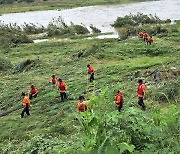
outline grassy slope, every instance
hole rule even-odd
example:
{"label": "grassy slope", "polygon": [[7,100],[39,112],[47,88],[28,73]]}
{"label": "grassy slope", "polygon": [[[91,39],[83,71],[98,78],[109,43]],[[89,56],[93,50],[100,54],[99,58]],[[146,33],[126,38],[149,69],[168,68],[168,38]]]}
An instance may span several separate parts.
{"label": "grassy slope", "polygon": [[[9,52],[1,51],[0,54],[2,56],[8,57],[10,61],[14,64],[27,59],[38,59],[38,63],[36,67],[25,73],[13,74],[9,71],[5,72],[1,72],[0,76],[1,80],[0,82],[2,92],[0,96],[0,107],[2,112],[17,108],[18,110],[5,117],[0,118],[0,147],[9,146],[9,151],[19,149],[23,143],[35,136],[41,134],[50,134],[73,146],[73,142],[80,142],[77,134],[81,133],[81,128],[78,122],[74,120],[79,95],[89,90],[93,90],[92,85],[87,85],[87,80],[86,65],[89,63],[93,64],[96,70],[96,78],[95,87],[99,88],[102,86],[108,85],[110,90],[109,103],[109,111],[114,111],[113,98],[114,92],[117,88],[125,86],[124,90],[121,91],[124,93],[126,102],[134,102],[134,106],[136,103],[136,84],[137,78],[130,81],[127,78],[133,74],[136,70],[147,71],[152,71],[157,68],[164,69],[164,65],[167,69],[173,66],[180,70],[179,59],[179,53],[180,47],[178,43],[180,34],[178,34],[160,38],[155,38],[155,43],[151,46],[147,46],[141,39],[131,39],[119,42],[115,39],[99,40],[73,40],[69,42],[47,42],[36,44],[21,45],[16,48],[12,48]],[[21,119],[20,114],[22,109],[18,109],[21,105],[20,93],[24,91],[28,92],[29,87],[33,82],[38,88],[40,93],[38,97],[32,101],[31,116],[27,118]],[[60,103],[59,98],[59,92],[48,83],[52,74],[55,74],[63,79],[67,82],[69,89],[69,100],[63,103]],[[166,105],[166,103],[161,103],[153,102],[149,96],[146,101],[148,109],[146,114],[149,114],[154,106],[156,105],[156,107]],[[77,53],[81,50],[85,51],[84,57],[77,58]],[[151,82],[151,77],[146,81]],[[157,56],[156,52],[161,53]]]}
{"label": "grassy slope", "polygon": [[61,1],[54,2],[50,1],[43,2],[25,3],[20,3],[12,4],[0,5],[0,14],[9,13],[13,13],[22,12],[31,11],[48,10],[59,9],[63,9],[77,7],[87,6],[94,5],[114,4],[120,3],[119,4],[132,2],[149,1],[147,0],[63,0]]}

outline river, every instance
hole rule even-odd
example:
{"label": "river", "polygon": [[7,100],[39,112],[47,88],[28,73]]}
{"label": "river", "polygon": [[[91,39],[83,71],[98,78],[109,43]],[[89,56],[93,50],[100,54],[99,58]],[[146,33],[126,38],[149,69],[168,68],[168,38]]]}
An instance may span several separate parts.
{"label": "river", "polygon": [[40,11],[29,12],[19,13],[3,14],[0,18],[1,21],[4,21],[4,23],[16,23],[19,25],[21,25],[25,23],[31,23],[38,24],[46,26],[53,18],[58,18],[60,15],[68,25],[71,21],[76,24],[80,24],[82,23],[86,26],[90,26],[88,25],[92,24],[98,28],[103,32],[114,32],[114,29],[109,25],[111,24],[115,21],[118,16],[124,16],[130,14],[130,13],[135,14],[138,12],[144,13],[145,14],[149,14],[156,15],[162,19],[166,19],[168,18],[172,20],[179,20],[180,18],[180,0],[158,0],[160,1],[138,2],[139,3],[113,5],[93,6],[75,8],[71,9],[61,10],[60,11],[56,10]]}

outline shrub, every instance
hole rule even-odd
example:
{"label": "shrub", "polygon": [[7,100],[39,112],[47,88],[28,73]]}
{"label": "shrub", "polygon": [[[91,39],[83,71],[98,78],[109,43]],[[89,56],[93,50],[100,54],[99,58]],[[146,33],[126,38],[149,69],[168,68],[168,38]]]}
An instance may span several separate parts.
{"label": "shrub", "polygon": [[140,26],[135,27],[131,26],[128,25],[128,26],[122,28],[118,28],[117,30],[121,40],[124,40],[128,38],[128,36],[137,36],[138,32],[140,31],[144,31],[148,32],[149,35],[153,36],[158,34],[158,36],[163,35],[163,36],[167,35],[169,31],[167,31],[169,30],[161,25],[152,25],[154,26],[150,25]]}
{"label": "shrub", "polygon": [[32,43],[32,40],[28,38],[26,34],[23,33],[20,27],[15,24],[6,24],[0,23],[0,46],[3,48],[8,47],[12,47],[18,45],[16,44],[27,43]]}
{"label": "shrub", "polygon": [[23,28],[23,32],[24,32],[28,34],[36,34],[43,33],[45,28],[42,26],[39,27],[37,26],[32,23],[29,24],[25,23],[22,28]]}
{"label": "shrub", "polygon": [[[171,150],[169,146],[176,151],[178,146],[178,140],[177,136],[178,130],[177,124],[179,120],[179,111],[178,106],[172,105],[167,109],[157,110],[153,115],[149,115],[149,112],[145,113],[139,109],[135,107],[131,107],[125,108],[119,113],[116,111],[110,111],[108,106],[113,102],[109,102],[108,98],[106,98],[108,92],[106,88],[102,88],[99,96],[92,95],[90,101],[95,112],[94,113],[86,112],[79,114],[77,118],[84,130],[80,132],[84,132],[83,139],[83,145],[86,151],[90,153],[107,153],[105,154],[112,153],[134,152],[147,151],[163,151],[170,152]],[[127,102],[128,105],[132,102]],[[174,140],[168,140],[172,138]]]}
{"label": "shrub", "polygon": [[26,60],[21,62],[15,65],[13,69],[12,68],[12,73],[26,72],[27,71],[34,67],[35,67],[35,66],[37,63],[37,61],[28,59]]}
{"label": "shrub", "polygon": [[61,36],[65,35],[70,34],[69,29],[59,27],[55,25],[51,24],[49,24],[46,30],[47,31],[47,35],[50,36]]}
{"label": "shrub", "polygon": [[17,33],[13,34],[9,34],[8,37],[10,37],[10,42],[14,43],[15,44],[28,43],[32,43],[32,39],[31,41],[27,36],[27,35],[20,33]]}
{"label": "shrub", "polygon": [[46,31],[47,31],[48,36],[53,36],[64,35],[69,33],[69,30],[66,28],[68,27],[61,18],[56,19],[58,20],[54,20],[48,24]]}
{"label": "shrub", "polygon": [[64,22],[62,18],[59,17],[57,20],[54,20],[48,24],[46,31],[47,31],[48,36],[69,36],[79,34],[85,34],[89,33],[89,31],[85,26],[81,25],[74,25],[72,22],[70,26],[69,26]]}
{"label": "shrub", "polygon": [[120,40],[123,41],[121,40],[126,40],[128,38],[128,34],[125,30],[125,32],[119,33]]}
{"label": "shrub", "polygon": [[85,26],[81,25],[74,25],[74,24],[70,26],[69,27],[70,30],[69,31],[73,34],[88,34],[89,32],[89,31]]}
{"label": "shrub", "polygon": [[[154,35],[158,34],[165,35],[169,32],[168,29],[162,26],[162,25],[160,24],[165,22],[161,20],[156,16],[148,15],[141,14],[143,13],[138,13],[137,15],[133,15],[131,14],[124,17],[118,17],[112,26],[113,26],[118,29],[117,30],[121,40],[124,40],[128,38],[128,36],[137,36],[138,32],[141,31],[145,31],[149,33],[150,35]],[[154,25],[149,25],[149,24],[153,24]]]}
{"label": "shrub", "polygon": [[152,97],[153,95],[152,99],[155,101],[160,102],[168,102],[168,103],[176,101],[174,102],[178,101],[175,99],[179,97],[179,89],[178,87],[179,83],[175,81],[171,81],[171,82],[166,83],[162,86],[157,89],[154,89],[152,92]]}
{"label": "shrub", "polygon": [[101,30],[96,27],[92,25],[90,25],[90,27],[92,31],[93,35],[95,33],[101,33]]}
{"label": "shrub", "polygon": [[156,16],[152,16],[151,13],[148,17],[148,15],[145,15],[141,13],[137,13],[137,15],[132,15],[132,14],[124,16],[125,17],[118,17],[112,26],[115,27],[124,27],[128,25],[135,26],[147,24],[153,24],[162,23],[162,21]]}

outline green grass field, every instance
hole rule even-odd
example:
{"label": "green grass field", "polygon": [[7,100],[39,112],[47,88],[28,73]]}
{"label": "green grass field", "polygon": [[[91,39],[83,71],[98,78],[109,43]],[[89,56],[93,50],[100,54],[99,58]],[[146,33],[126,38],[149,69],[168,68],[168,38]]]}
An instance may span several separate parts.
{"label": "green grass field", "polygon": [[[134,153],[160,153],[179,152],[178,144],[179,140],[178,131],[180,126],[179,115],[179,100],[180,96],[179,89],[179,74],[180,66],[179,61],[180,57],[180,47],[179,43],[180,37],[180,32],[175,32],[162,37],[154,37],[155,41],[151,46],[147,46],[140,38],[132,38],[122,41],[115,39],[106,39],[102,40],[96,39],[89,40],[85,39],[72,39],[69,41],[60,42],[56,41],[33,44],[23,44],[13,48],[0,50],[0,55],[3,59],[7,59],[12,63],[13,67],[23,61],[30,59],[35,61],[35,65],[25,72],[12,74],[12,69],[8,68],[0,72],[0,82],[1,86],[0,103],[0,114],[16,109],[7,116],[0,117],[0,153],[100,153],[118,153],[117,148],[111,149],[110,147],[103,151],[106,146],[106,140],[111,146],[118,146],[121,142],[120,150],[125,142],[135,146]],[[31,84],[36,85],[39,90],[39,96],[31,101],[31,117],[20,118],[20,114],[22,110],[21,105],[22,101],[20,96],[22,91],[28,92]],[[136,87],[138,78],[144,78],[147,84],[147,97],[145,101],[147,108],[145,112],[141,111],[137,104]],[[69,99],[64,102],[60,102],[59,92],[49,82],[53,74],[61,78],[67,83],[68,87]],[[83,94],[95,103],[94,108],[94,114],[86,113],[84,115],[76,113],[76,108],[78,101],[78,97]],[[125,99],[124,110],[118,114],[114,101],[114,96],[119,88],[123,94]],[[95,76],[95,82],[91,85],[87,80],[87,69],[86,65],[90,63],[93,65],[96,71]],[[162,81],[160,84],[155,83],[151,75],[147,77],[147,74],[152,72],[156,69],[160,70],[160,77]],[[105,94],[99,97],[92,94],[95,89],[105,89]],[[89,131],[83,129],[81,122],[84,116],[88,125]],[[96,117],[98,122],[96,125],[87,122],[89,117],[91,117],[91,123]],[[106,126],[102,124],[104,119],[108,120]],[[81,51],[83,54],[79,59],[77,55]],[[113,141],[118,141],[118,144],[113,145]],[[111,133],[111,141],[107,138]],[[103,133],[98,134],[99,130]],[[174,27],[179,25],[170,25]],[[79,120],[75,119],[79,116]],[[106,134],[104,139],[103,134]]]}
{"label": "green grass field", "polygon": [[30,11],[50,10],[59,9],[64,9],[78,7],[94,5],[98,5],[113,4],[121,4],[133,2],[149,1],[147,0],[64,0],[60,1],[51,1],[35,2],[37,1],[30,3],[23,2],[21,3],[5,4],[1,4],[0,7],[0,14],[9,13],[25,12]]}

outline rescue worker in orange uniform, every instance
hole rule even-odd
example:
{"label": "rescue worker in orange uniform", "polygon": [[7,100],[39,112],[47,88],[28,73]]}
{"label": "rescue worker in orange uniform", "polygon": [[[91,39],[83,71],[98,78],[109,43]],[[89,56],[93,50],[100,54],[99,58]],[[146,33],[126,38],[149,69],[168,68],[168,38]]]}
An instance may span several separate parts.
{"label": "rescue worker in orange uniform", "polygon": [[56,86],[57,80],[56,76],[54,75],[50,76],[52,77],[51,82],[53,86]]}
{"label": "rescue worker in orange uniform", "polygon": [[143,35],[145,43],[146,41],[147,43],[149,35],[148,34],[146,31]]}
{"label": "rescue worker in orange uniform", "polygon": [[62,103],[66,98],[67,100],[67,93],[66,95],[67,90],[67,86],[65,82],[63,81],[61,81],[63,80],[59,78],[58,81],[58,90],[60,91],[61,101]]}
{"label": "rescue worker in orange uniform", "polygon": [[144,103],[144,99],[146,91],[146,87],[145,82],[144,84],[142,79],[141,79],[139,80],[138,81],[137,93],[138,97],[138,103],[142,108],[142,110],[145,110],[146,108]]}
{"label": "rescue worker in orange uniform", "polygon": [[138,38],[143,38],[143,32],[140,31],[138,35],[140,37]]}
{"label": "rescue worker in orange uniform", "polygon": [[33,85],[31,85],[29,93],[29,99],[31,100],[33,97],[36,98],[38,94],[38,89]]}
{"label": "rescue worker in orange uniform", "polygon": [[80,96],[79,98],[79,102],[77,106],[77,111],[80,112],[85,112],[87,109],[87,105],[82,103],[84,102],[82,101],[86,101],[85,100],[84,96]]}
{"label": "rescue worker in orange uniform", "polygon": [[88,69],[88,74],[90,74],[90,79],[89,77],[90,82],[93,82],[94,80],[94,72],[95,72],[93,67],[89,64],[87,65]]}
{"label": "rescue worker in orange uniform", "polygon": [[150,44],[151,45],[154,40],[153,41],[152,35],[149,39],[148,37],[147,45]]}
{"label": "rescue worker in orange uniform", "polygon": [[24,109],[23,110],[21,114],[21,118],[25,117],[24,116],[24,112],[26,112],[27,115],[30,116],[29,110],[30,104],[30,98],[29,100],[28,95],[27,97],[23,91],[21,96],[22,96],[23,103],[22,104],[22,105]]}
{"label": "rescue worker in orange uniform", "polygon": [[118,92],[116,96],[115,97],[115,102],[118,108],[119,113],[122,107],[123,107],[124,101],[122,93],[118,90]]}

